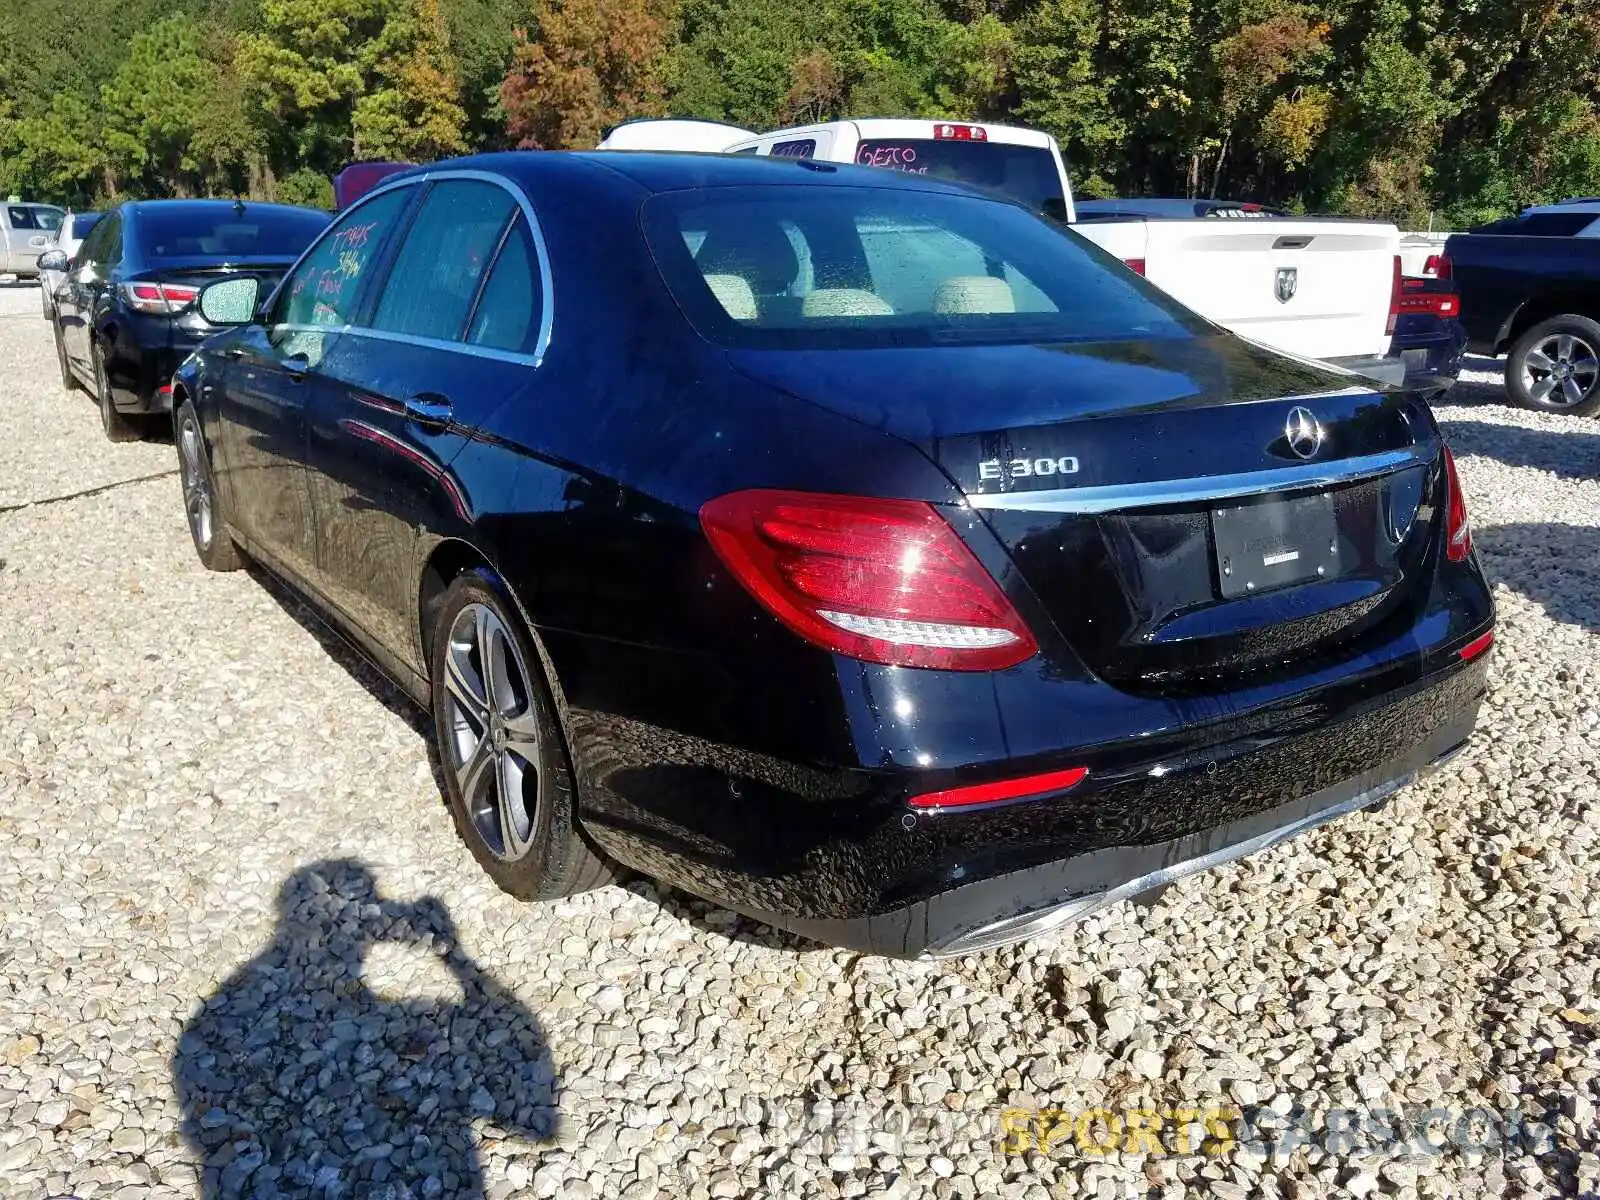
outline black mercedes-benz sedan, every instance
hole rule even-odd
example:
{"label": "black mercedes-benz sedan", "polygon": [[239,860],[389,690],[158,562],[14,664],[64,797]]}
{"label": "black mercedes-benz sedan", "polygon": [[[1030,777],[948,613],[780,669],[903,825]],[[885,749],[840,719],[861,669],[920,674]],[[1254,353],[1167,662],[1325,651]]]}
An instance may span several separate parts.
{"label": "black mercedes-benz sedan", "polygon": [[833,943],[896,956],[956,955],[1020,939],[1380,800],[1467,741],[1484,689],[1494,618],[1453,463],[1424,401],[1255,347],[1201,320],[1084,241],[1012,204],[914,177],[798,160],[607,153],[520,153],[458,160],[393,176],[343,213],[269,295],[249,277],[208,286],[198,307],[220,333],[183,364],[173,384],[183,495],[200,559],[225,570],[247,555],[287,580],[432,713],[448,802],[463,840],[502,889],[529,899],[572,893],[631,868],[767,922]]}
{"label": "black mercedes-benz sedan", "polygon": [[61,250],[41,258],[41,272],[58,274],[49,306],[62,385],[69,390],[82,383],[98,401],[105,436],[117,442],[137,436],[140,418],[169,411],[171,378],[177,365],[216,328],[205,322],[193,305],[200,286],[219,277],[247,273],[274,283],[330,221],[329,213],[304,207],[225,200],[168,200],[123,203],[97,222],[69,259]]}

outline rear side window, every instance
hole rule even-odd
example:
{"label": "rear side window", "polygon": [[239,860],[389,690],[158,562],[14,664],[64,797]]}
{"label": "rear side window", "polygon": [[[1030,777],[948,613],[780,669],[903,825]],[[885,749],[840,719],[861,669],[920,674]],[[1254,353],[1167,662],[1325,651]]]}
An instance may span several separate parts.
{"label": "rear side window", "polygon": [[857,148],[856,163],[973,186],[1022,203],[1035,211],[1043,211],[1051,202],[1064,203],[1064,193],[1055,158],[1047,148],[1013,145],[996,142],[905,138],[863,140]]}
{"label": "rear side window", "polygon": [[693,324],[707,337],[727,346],[788,349],[1025,342],[1073,342],[1183,336],[1203,326],[1198,319],[1089,243],[1015,206],[966,195],[895,188],[771,187],[664,193],[644,207],[646,235],[663,276]]}
{"label": "rear side window", "polygon": [[329,214],[312,209],[278,208],[249,204],[239,206],[217,205],[199,209],[187,206],[139,208],[137,214],[138,244],[144,256],[154,262],[192,258],[217,258],[228,260],[255,258],[296,259],[329,223]]}
{"label": "rear side window", "polygon": [[396,256],[372,322],[375,329],[436,340],[461,340],[466,322],[490,262],[511,218],[520,210],[510,192],[494,184],[470,180],[448,180],[431,187]]}
{"label": "rear side window", "polygon": [[810,159],[814,157],[817,144],[815,139],[808,138],[775,143],[769,152],[769,156]]}
{"label": "rear side window", "polygon": [[511,352],[531,351],[537,333],[543,302],[540,275],[533,243],[525,221],[519,213],[486,280],[471,321],[467,340],[474,345]]}

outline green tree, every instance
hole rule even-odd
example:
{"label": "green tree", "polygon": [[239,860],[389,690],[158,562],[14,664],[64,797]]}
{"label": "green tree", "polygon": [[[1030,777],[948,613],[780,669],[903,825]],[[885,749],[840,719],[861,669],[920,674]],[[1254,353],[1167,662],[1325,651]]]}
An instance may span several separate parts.
{"label": "green tree", "polygon": [[380,40],[375,72],[377,85],[356,101],[352,118],[353,140],[366,157],[429,161],[461,152],[466,146],[463,130],[467,118],[461,105],[459,69],[451,51],[439,0],[415,0],[409,12],[389,19]]}
{"label": "green tree", "polygon": [[126,190],[145,195],[191,195],[205,188],[199,173],[201,162],[192,149],[202,105],[212,98],[214,68],[201,57],[201,30],[191,18],[182,14],[162,19],[133,37],[126,59],[101,93],[105,122],[105,151],[111,167]]}

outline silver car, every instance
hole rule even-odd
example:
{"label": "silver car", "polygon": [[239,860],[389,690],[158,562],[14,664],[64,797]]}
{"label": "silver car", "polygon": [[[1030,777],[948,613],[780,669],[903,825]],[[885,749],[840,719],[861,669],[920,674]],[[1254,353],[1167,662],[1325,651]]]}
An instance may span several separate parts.
{"label": "silver car", "polygon": [[66,215],[63,209],[54,206],[32,203],[0,203],[0,275],[13,275],[19,278],[32,278],[38,276],[37,259],[47,249]]}
{"label": "silver car", "polygon": [[[61,250],[70,262],[76,255],[85,237],[104,214],[99,212],[88,212],[76,213],[68,212],[47,248]],[[55,310],[55,291],[64,282],[66,275],[64,271],[41,268],[39,273],[42,306],[45,319],[53,317]]]}

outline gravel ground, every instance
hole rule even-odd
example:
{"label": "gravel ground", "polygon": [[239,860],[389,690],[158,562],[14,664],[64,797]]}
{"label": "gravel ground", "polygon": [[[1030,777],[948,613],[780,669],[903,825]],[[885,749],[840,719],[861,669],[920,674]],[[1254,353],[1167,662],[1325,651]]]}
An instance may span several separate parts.
{"label": "gravel ground", "polygon": [[[1384,807],[1173,888],[1151,907],[1120,906],[1050,940],[941,965],[887,963],[804,944],[641,882],[546,906],[520,905],[490,888],[456,840],[433,785],[416,714],[281,594],[248,575],[210,576],[194,561],[181,515],[170,443],[106,444],[87,396],[62,394],[35,291],[0,289],[0,875],[0,1193],[6,1197],[821,1196],[1050,1197],[1571,1195],[1600,1188],[1596,850],[1600,706],[1600,423],[1533,416],[1507,409],[1486,363],[1441,411],[1457,449],[1503,617],[1490,697],[1472,754]],[[1260,1134],[1146,1142],[1129,1133],[1136,1111],[1249,1111]]]}

